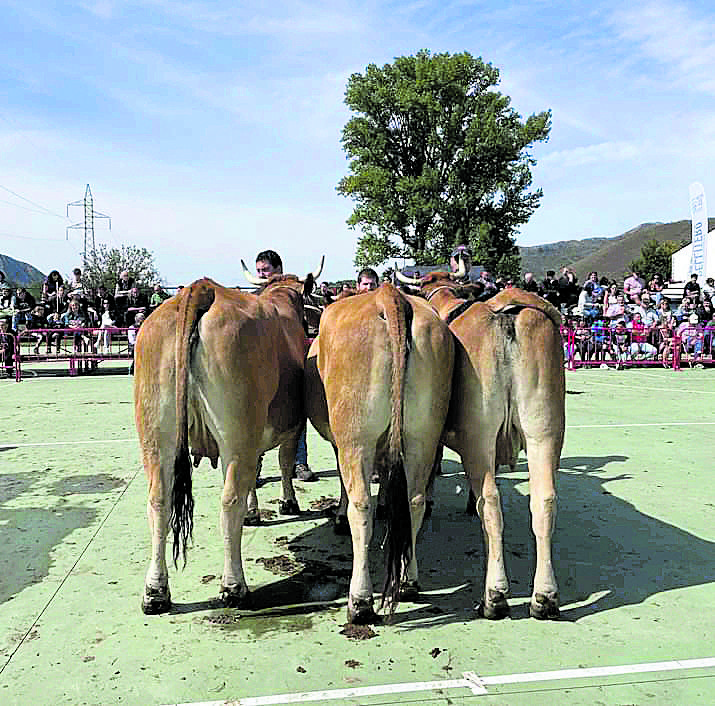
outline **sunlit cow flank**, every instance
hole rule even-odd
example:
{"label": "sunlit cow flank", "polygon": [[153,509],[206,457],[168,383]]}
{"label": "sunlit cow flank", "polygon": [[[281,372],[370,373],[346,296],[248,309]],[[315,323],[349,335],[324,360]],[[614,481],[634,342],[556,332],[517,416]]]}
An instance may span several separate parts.
{"label": "sunlit cow flank", "polygon": [[262,281],[264,288],[257,294],[227,289],[209,279],[198,280],[161,305],[143,324],[136,343],[135,415],[149,491],[147,510],[152,541],[151,561],[146,576],[142,607],[145,613],[163,613],[171,607],[165,551],[167,535],[172,530],[174,563],[182,553],[185,561],[193,526],[193,502],[189,448],[196,463],[206,455],[215,467],[221,457],[224,482],[221,504],[221,527],[226,549],[220,597],[229,606],[239,605],[248,593],[241,562],[241,537],[249,492],[255,489],[257,459],[262,452],[280,445],[279,458],[282,475],[281,512],[298,513],[291,477],[298,435],[305,417],[303,399],[304,352],[303,295],[311,291],[315,277],[310,273],[303,282],[293,275],[277,275]]}
{"label": "sunlit cow flank", "polygon": [[385,480],[386,522],[384,603],[393,611],[401,590],[403,598],[416,592],[418,575],[414,547],[425,509],[425,490],[446,416],[451,388],[454,343],[447,327],[422,299],[402,294],[388,282],[376,290],[334,302],[322,314],[319,336],[312,344],[306,364],[306,407],[313,426],[337,448],[340,471],[348,496],[348,517],[353,543],[353,566],[347,610],[349,622],[359,623],[374,622],[373,591],[368,568],[367,552],[373,528],[370,498],[370,481],[377,453],[387,457]]}
{"label": "sunlit cow flank", "polygon": [[[431,273],[417,282],[428,301],[449,325],[457,340],[452,398],[444,436],[445,444],[459,454],[477,500],[477,509],[481,518],[487,553],[485,591],[478,611],[488,618],[501,618],[509,613],[507,598],[509,588],[503,553],[503,519],[499,494],[495,480],[496,467],[502,464],[514,466],[520,449],[525,448],[528,460],[532,527],[536,540],[536,568],[529,613],[535,618],[556,618],[559,614],[558,586],[552,566],[551,545],[557,502],[555,476],[563,443],[565,422],[565,380],[559,328],[561,321],[558,311],[542,298],[518,289],[504,290],[486,302],[469,303],[458,297],[460,286],[448,273]],[[402,282],[416,282],[400,275]]]}

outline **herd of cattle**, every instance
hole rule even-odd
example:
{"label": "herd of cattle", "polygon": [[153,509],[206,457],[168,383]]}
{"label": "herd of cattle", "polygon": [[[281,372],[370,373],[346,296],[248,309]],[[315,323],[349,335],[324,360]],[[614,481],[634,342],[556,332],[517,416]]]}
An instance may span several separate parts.
{"label": "herd of cattle", "polygon": [[367,553],[374,525],[369,484],[375,468],[380,467],[380,501],[385,510],[385,578],[381,601],[392,612],[400,599],[413,597],[419,589],[415,542],[425,514],[430,484],[444,444],[460,455],[482,523],[486,552],[486,578],[480,613],[491,619],[508,615],[508,586],[503,554],[503,520],[495,473],[500,464],[514,465],[520,449],[527,450],[532,528],[536,541],[536,566],[529,612],[536,618],[557,618],[560,597],[550,555],[556,508],[555,476],[563,442],[565,419],[565,387],[559,313],[545,300],[517,289],[505,290],[486,302],[473,301],[455,273],[432,273],[417,281],[401,276],[402,290],[386,282],[374,291],[336,300],[322,313],[318,335],[305,356],[304,303],[323,267],[301,279],[289,274],[258,280],[243,269],[249,281],[261,285],[255,294],[226,288],[204,277],[162,304],[140,329],[135,352],[135,417],[149,489],[147,510],[153,547],[141,605],[145,613],[165,613],[171,607],[166,556],[167,537],[173,535],[173,563],[185,556],[193,527],[192,464],[207,456],[215,468],[220,456],[224,480],[221,502],[221,526],[225,550],[220,596],[226,606],[240,606],[249,595],[241,560],[241,536],[250,502],[255,503],[256,466],[261,453],[278,446],[282,481],[279,512],[296,515],[299,510],[291,478],[298,437],[306,417],[335,450],[343,488],[337,522],[347,517],[354,552],[347,611],[349,622],[364,623],[376,620]]}

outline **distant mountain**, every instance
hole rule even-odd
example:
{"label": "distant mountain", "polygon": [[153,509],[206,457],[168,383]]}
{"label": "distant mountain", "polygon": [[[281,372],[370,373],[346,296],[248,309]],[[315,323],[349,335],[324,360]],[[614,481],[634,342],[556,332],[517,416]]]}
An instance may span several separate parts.
{"label": "distant mountain", "polygon": [[0,254],[0,271],[4,272],[8,281],[15,287],[19,286],[30,287],[39,285],[45,280],[45,275],[40,271],[28,263],[18,261],[8,256]]}
{"label": "distant mountain", "polygon": [[[691,220],[684,220],[671,223],[650,223],[642,224],[619,236],[606,238],[602,237],[590,238],[578,241],[563,241],[546,245],[523,247],[519,248],[522,260],[522,272],[533,272],[538,281],[543,279],[547,269],[557,270],[568,265],[577,275],[579,282],[583,282],[589,272],[595,270],[599,275],[622,281],[627,274],[630,263],[641,255],[641,249],[647,241],[654,239],[660,242],[670,241],[689,242],[691,237]],[[709,230],[715,228],[715,217],[709,220]]]}

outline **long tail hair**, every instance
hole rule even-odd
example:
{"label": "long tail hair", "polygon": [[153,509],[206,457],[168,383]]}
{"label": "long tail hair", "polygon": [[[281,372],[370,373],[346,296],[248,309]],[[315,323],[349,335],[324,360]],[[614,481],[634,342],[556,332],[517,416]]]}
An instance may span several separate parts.
{"label": "long tail hair", "polygon": [[412,309],[405,297],[390,283],[384,283],[378,291],[377,301],[387,325],[392,357],[392,372],[390,389],[391,417],[388,439],[386,494],[386,532],[383,545],[385,556],[385,576],[382,594],[382,608],[387,603],[392,615],[398,602],[403,570],[412,557],[412,537],[410,507],[404,461],[403,432],[403,408],[407,363],[411,342]]}
{"label": "long tail hair", "polygon": [[207,279],[201,279],[184,288],[180,294],[179,310],[177,319],[175,360],[176,370],[176,438],[170,526],[173,533],[173,562],[177,564],[179,556],[183,556],[184,566],[186,562],[187,545],[192,535],[194,502],[192,491],[192,469],[189,454],[188,431],[188,383],[191,346],[201,315],[209,309],[215,298],[215,283]]}

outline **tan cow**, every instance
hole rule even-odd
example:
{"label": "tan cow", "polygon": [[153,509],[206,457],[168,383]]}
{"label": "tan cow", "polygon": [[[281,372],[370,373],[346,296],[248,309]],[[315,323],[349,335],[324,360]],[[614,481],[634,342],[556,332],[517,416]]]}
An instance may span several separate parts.
{"label": "tan cow", "polygon": [[291,480],[297,438],[305,418],[303,399],[304,352],[303,295],[310,292],[314,281],[312,273],[303,282],[292,275],[276,275],[265,281],[264,289],[257,294],[227,289],[209,279],[198,280],[161,305],[142,325],[136,344],[135,417],[149,489],[147,510],[152,541],[151,561],[146,576],[142,607],[145,613],[166,612],[171,606],[165,548],[168,531],[172,530],[174,564],[183,553],[184,561],[193,526],[192,476],[189,447],[196,463],[206,455],[215,467],[221,457],[224,482],[221,504],[221,527],[224,539],[225,555],[220,596],[226,605],[241,605],[248,592],[241,561],[241,536],[249,492],[255,491],[257,459],[262,452],[280,445],[279,458],[283,481],[280,510],[284,513],[297,513],[298,508]]}
{"label": "tan cow", "polygon": [[466,475],[477,498],[477,509],[481,518],[487,555],[485,589],[478,613],[490,618],[501,618],[509,613],[507,598],[509,588],[503,553],[503,519],[499,493],[495,479],[495,468],[501,464],[514,466],[520,449],[525,448],[528,460],[532,527],[536,540],[536,569],[529,613],[535,618],[556,618],[559,614],[558,588],[552,565],[551,545],[556,509],[555,473],[558,468],[565,427],[565,383],[563,354],[559,330],[561,319],[557,310],[542,298],[518,289],[506,289],[487,301],[469,304],[458,296],[460,287],[449,273],[431,273],[419,281],[423,295],[449,325],[456,338],[453,393],[444,436],[445,445],[460,454]]}
{"label": "tan cow", "polygon": [[388,459],[385,477],[386,520],[385,579],[382,603],[393,611],[402,588],[402,597],[416,593],[418,576],[414,544],[425,510],[425,491],[448,408],[454,352],[453,338],[447,327],[422,299],[402,294],[388,282],[376,290],[332,303],[322,315],[319,336],[312,344],[306,364],[306,405],[309,417],[319,433],[337,448],[340,473],[348,496],[347,514],[353,543],[353,565],[347,612],[349,622],[364,623],[376,620],[367,554],[373,528],[370,482],[377,453]]}

